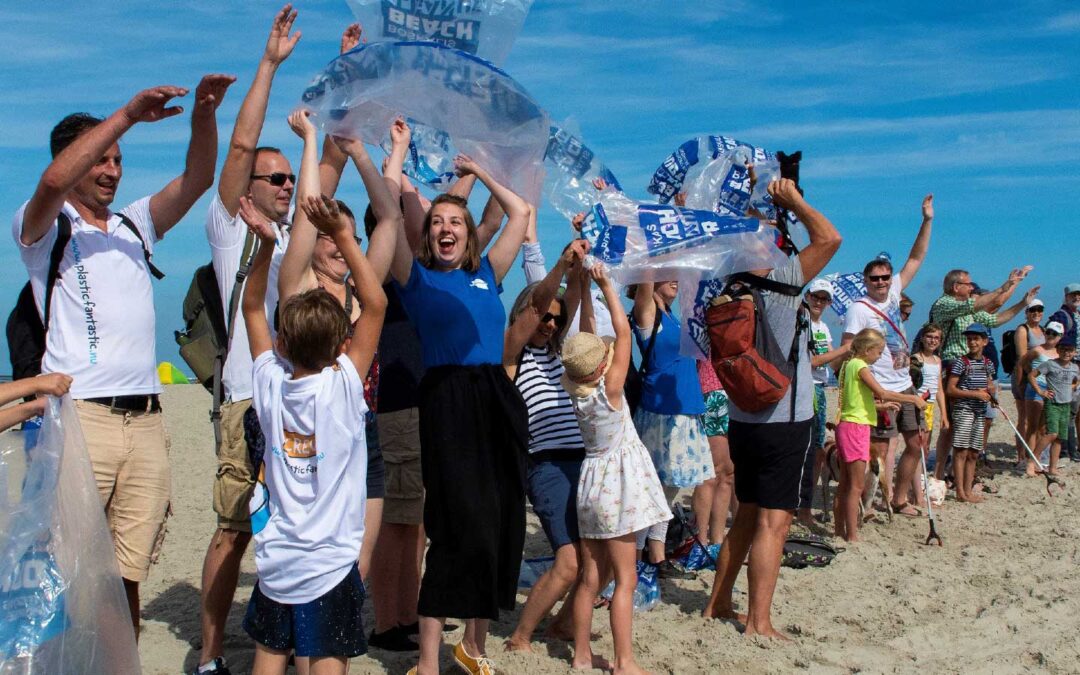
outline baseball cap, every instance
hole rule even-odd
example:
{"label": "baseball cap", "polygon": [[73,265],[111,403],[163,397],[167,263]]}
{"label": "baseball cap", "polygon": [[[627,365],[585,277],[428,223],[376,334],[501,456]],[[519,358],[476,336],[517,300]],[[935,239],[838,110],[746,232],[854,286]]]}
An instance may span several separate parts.
{"label": "baseball cap", "polygon": [[1036,298],[1029,302],[1027,306],[1026,305],[1026,310],[1029,311],[1035,308],[1045,308],[1044,303],[1040,300]]}
{"label": "baseball cap", "polygon": [[1064,327],[1060,322],[1055,321],[1051,321],[1044,327],[1044,331],[1048,331],[1053,332],[1059,335],[1064,335],[1065,332]]}
{"label": "baseball cap", "polygon": [[1066,286],[1064,291],[1065,295],[1067,295],[1080,292],[1080,283],[1071,283]]}
{"label": "baseball cap", "polygon": [[811,282],[808,286],[806,292],[809,294],[821,293],[822,292],[827,293],[831,298],[834,293],[833,285],[827,280],[819,278]]}
{"label": "baseball cap", "polygon": [[964,335],[974,334],[979,335],[988,336],[990,331],[981,323],[976,322],[967,327],[963,332]]}
{"label": "baseball cap", "polygon": [[1064,338],[1058,343],[1057,347],[1058,349],[1065,348],[1069,348],[1076,349],[1077,344],[1075,339]]}

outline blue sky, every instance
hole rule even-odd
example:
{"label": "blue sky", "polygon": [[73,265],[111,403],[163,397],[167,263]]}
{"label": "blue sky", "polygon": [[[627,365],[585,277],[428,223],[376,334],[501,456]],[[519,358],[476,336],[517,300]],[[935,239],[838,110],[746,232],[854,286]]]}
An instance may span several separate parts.
{"label": "blue sky", "polygon": [[[909,290],[916,301],[915,318],[923,319],[947,269],[965,266],[982,286],[998,286],[1013,266],[1033,263],[1047,305],[1057,306],[1064,284],[1080,280],[1077,208],[1080,183],[1080,8],[1065,2],[850,3],[671,0],[607,1],[537,0],[505,67],[558,120],[573,117],[586,141],[614,172],[630,195],[643,200],[650,173],[679,143],[698,134],[725,134],[768,149],[803,150],[802,182],[808,200],[833,220],[846,239],[828,271],[853,271],[882,249],[902,260],[915,237],[922,195],[934,192],[937,214],[930,255]],[[239,77],[219,112],[221,143],[226,142],[278,5],[266,1],[158,3],[91,0],[75,3],[46,0],[35,4],[7,3],[0,11],[5,56],[0,65],[0,148],[5,160],[0,209],[9,216],[29,197],[48,160],[48,131],[63,115],[80,109],[106,116],[141,88],[162,83],[193,87],[204,72],[226,72]],[[308,80],[336,54],[338,36],[352,17],[344,0],[297,1],[302,40],[276,79],[262,142],[281,146],[298,168],[299,144],[284,122]],[[155,261],[169,276],[156,285],[159,359],[180,363],[172,338],[192,270],[210,258],[203,228],[205,197],[159,246]],[[153,192],[181,170],[188,135],[187,114],[161,123],[136,127],[122,141],[126,166],[117,206]],[[0,307],[8,311],[27,276],[10,235],[0,247]],[[552,258],[570,234],[558,214],[546,206],[541,212],[541,240]],[[348,174],[340,196],[356,205],[366,203],[356,175]],[[508,303],[523,283],[517,269],[505,283]]]}

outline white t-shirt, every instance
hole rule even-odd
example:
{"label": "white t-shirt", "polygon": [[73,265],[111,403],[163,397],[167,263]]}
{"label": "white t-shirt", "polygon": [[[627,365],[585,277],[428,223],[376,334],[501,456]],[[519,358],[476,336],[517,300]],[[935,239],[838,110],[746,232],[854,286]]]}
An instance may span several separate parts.
{"label": "white t-shirt", "polygon": [[[832,349],[832,339],[830,330],[824,321],[812,321],[810,325],[811,331],[812,356],[824,354]],[[813,369],[812,374],[813,380],[815,384],[827,384],[828,380],[828,376],[829,366],[826,364]]]}
{"label": "white t-shirt", "polygon": [[269,518],[264,528],[255,534],[255,558],[261,592],[274,601],[287,604],[302,604],[320,597],[337,585],[357,562],[364,534],[367,460],[363,382],[347,355],[339,356],[336,365],[297,380],[290,379],[290,365],[268,350],[254,359],[254,405],[266,443],[264,475],[269,498]]}
{"label": "white t-shirt", "polygon": [[910,350],[899,308],[902,287],[900,276],[894,273],[887,300],[879,304],[867,295],[853,303],[847,310],[844,333],[854,335],[865,328],[873,328],[879,331],[885,336],[886,344],[881,356],[876,362],[870,365],[871,372],[882,387],[890,392],[902,392],[912,387],[909,369],[910,365]]}
{"label": "white t-shirt", "polygon": [[[110,213],[106,232],[85,221],[71,204],[64,202],[63,211],[72,222],[72,237],[65,249],[59,269],[60,277],[52,291],[50,318],[42,367],[44,373],[61,372],[72,376],[71,396],[76,399],[161,393],[161,386],[156,367],[155,314],[151,277],[140,241],[115,213]],[[15,214],[12,231],[22,259],[28,271],[39,316],[44,314],[45,287],[51,251],[59,232],[55,222],[41,239],[28,246],[20,242],[26,203]],[[120,210],[135,224],[151,254],[157,237],[149,209],[150,197],[146,197]]]}
{"label": "white t-shirt", "polygon": [[[236,276],[239,269],[248,227],[239,215],[230,216],[215,190],[207,215],[206,232],[211,249],[212,263],[218,283],[223,308],[227,316]],[[252,362],[245,323],[238,299],[234,321],[231,330],[231,341],[222,375],[226,401],[240,401],[252,398]],[[288,230],[275,224],[278,235],[268,277],[265,306],[268,319],[273,333],[272,321],[279,297],[277,280],[281,262],[288,240]]]}

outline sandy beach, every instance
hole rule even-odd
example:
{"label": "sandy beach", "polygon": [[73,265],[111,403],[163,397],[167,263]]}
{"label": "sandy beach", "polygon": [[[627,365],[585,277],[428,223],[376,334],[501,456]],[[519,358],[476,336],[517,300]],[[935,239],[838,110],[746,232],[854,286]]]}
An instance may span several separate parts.
{"label": "sandy beach", "polygon": [[[743,638],[730,624],[700,618],[713,579],[710,571],[688,581],[662,582],[662,604],[635,617],[635,646],[640,664],[656,673],[775,673],[802,670],[829,673],[1076,672],[1080,649],[1074,637],[1080,625],[1080,585],[1076,580],[1080,534],[1080,472],[1067,460],[1062,467],[1068,490],[1049,499],[1043,478],[1025,479],[1006,471],[993,480],[1000,493],[975,506],[948,501],[937,513],[945,548],[923,546],[928,529],[926,519],[898,517],[889,525],[882,514],[864,528],[862,542],[848,547],[827,569],[781,570],[774,606],[774,625],[792,636],[790,644]],[[143,588],[143,630],[140,651],[145,673],[174,673],[195,667],[199,648],[199,587],[202,558],[215,525],[210,489],[216,465],[208,413],[210,397],[201,386],[166,386],[163,402],[171,443],[174,511],[162,555]],[[503,654],[499,643],[514,629],[518,611],[493,624],[489,650],[500,672],[547,674],[570,672],[567,643],[535,641],[533,654]],[[234,673],[249,672],[254,647],[240,625],[256,577],[252,551],[248,551],[228,627],[225,651]],[[352,662],[350,673],[402,673],[415,662],[415,653],[398,654],[375,650]],[[992,429],[990,454],[1002,460],[1013,457],[1012,432],[1002,419]],[[526,556],[547,555],[547,542],[530,510]],[[593,630],[603,636],[594,647],[599,654],[612,655],[607,612],[596,612]],[[444,649],[443,672],[455,671]],[[745,592],[745,578],[741,576],[736,588]],[[744,592],[736,598],[745,609]],[[372,622],[369,606],[364,620]],[[447,640],[460,638],[460,629]]]}

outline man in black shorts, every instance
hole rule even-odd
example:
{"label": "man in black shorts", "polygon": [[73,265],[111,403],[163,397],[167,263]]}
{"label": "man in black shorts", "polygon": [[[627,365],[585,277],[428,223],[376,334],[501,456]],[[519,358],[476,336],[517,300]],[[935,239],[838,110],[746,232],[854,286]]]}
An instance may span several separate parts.
{"label": "man in black shorts", "polygon": [[[800,481],[807,453],[811,452],[811,435],[814,390],[809,349],[809,317],[802,307],[802,293],[792,296],[764,291],[765,319],[782,350],[798,349],[796,374],[783,398],[776,404],[756,413],[745,412],[730,402],[729,442],[735,470],[735,492],[740,504],[734,522],[721,547],[712,594],[703,614],[712,618],[737,619],[745,622],[745,634],[784,638],[771,624],[771,606],[785,541],[798,503]],[[783,265],[772,270],[759,270],[754,273],[799,288],[822,271],[839,247],[842,239],[833,225],[802,198],[794,182],[784,178],[768,187],[777,205],[794,213],[807,228],[811,244]],[[749,605],[745,618],[736,614],[731,600],[734,583],[749,553]],[[803,322],[801,337],[795,340],[799,322]]]}

